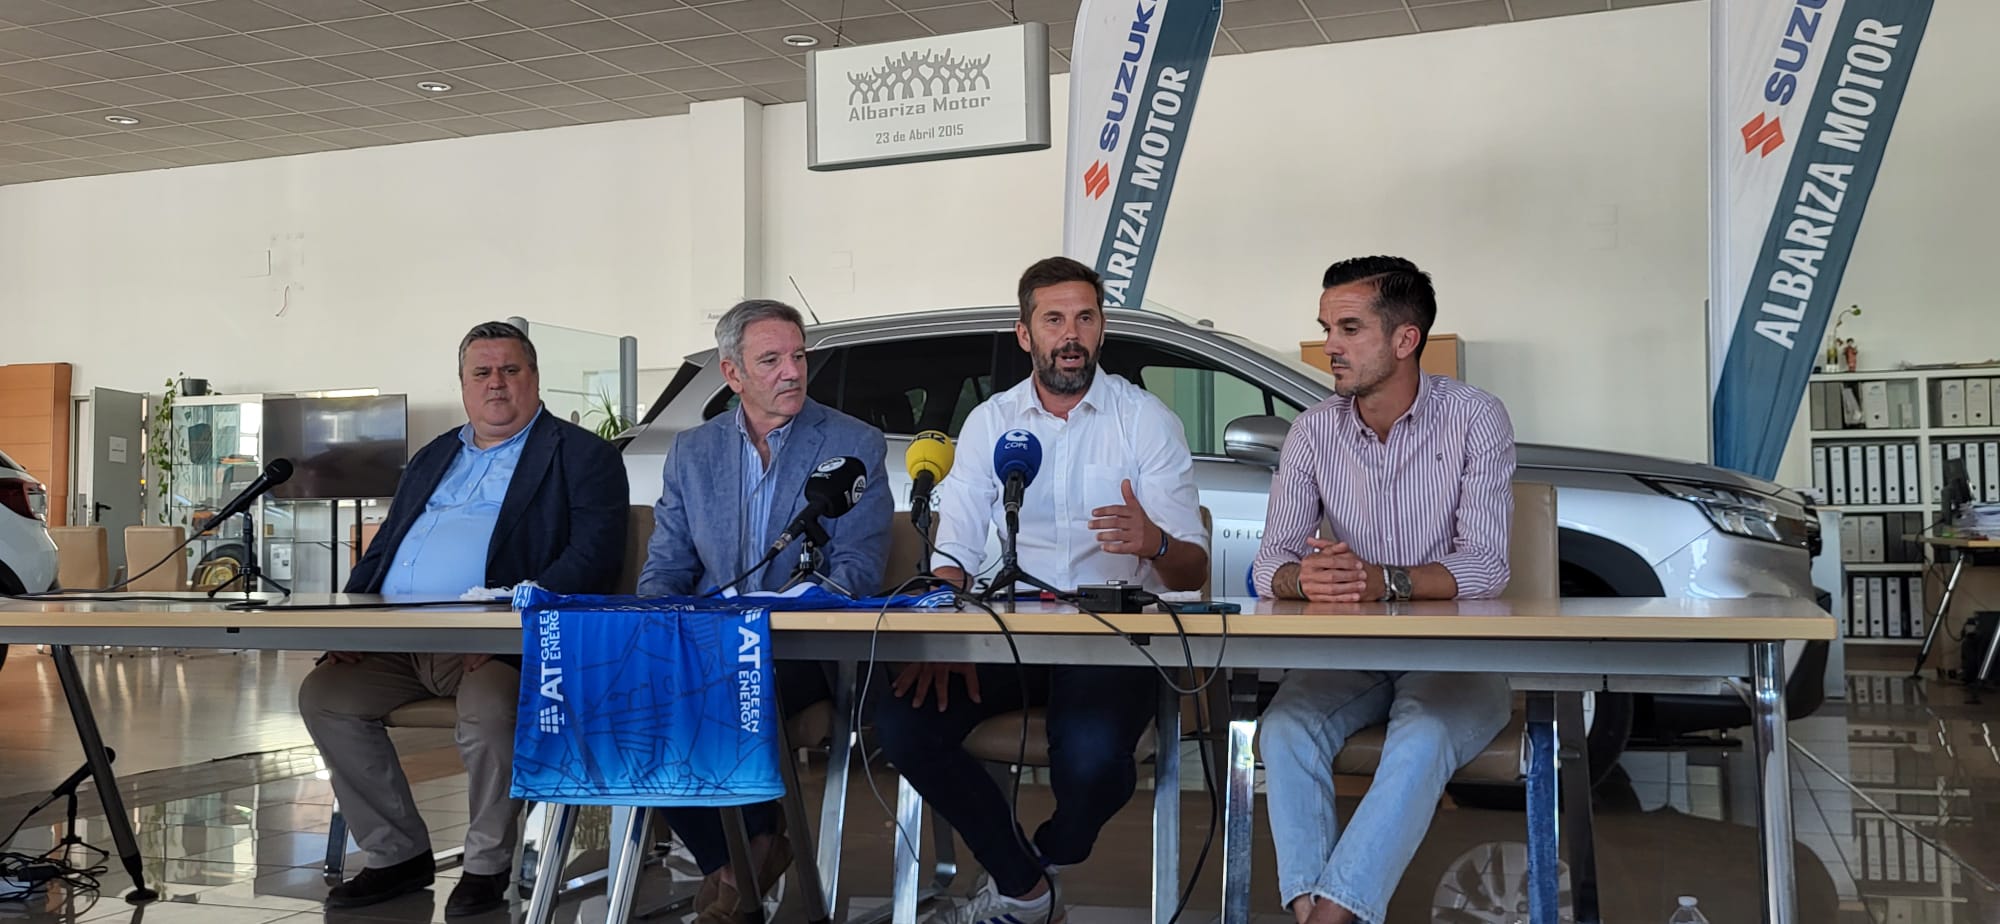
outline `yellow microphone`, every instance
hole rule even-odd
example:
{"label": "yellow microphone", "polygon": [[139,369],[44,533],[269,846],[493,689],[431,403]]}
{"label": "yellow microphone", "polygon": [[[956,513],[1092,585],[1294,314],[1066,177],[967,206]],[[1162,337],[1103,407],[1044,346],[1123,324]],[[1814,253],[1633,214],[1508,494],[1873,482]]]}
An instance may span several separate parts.
{"label": "yellow microphone", "polygon": [[934,430],[926,430],[915,435],[906,452],[906,468],[914,483],[912,495],[913,507],[919,504],[927,505],[931,491],[950,471],[955,457],[953,444],[945,433]]}

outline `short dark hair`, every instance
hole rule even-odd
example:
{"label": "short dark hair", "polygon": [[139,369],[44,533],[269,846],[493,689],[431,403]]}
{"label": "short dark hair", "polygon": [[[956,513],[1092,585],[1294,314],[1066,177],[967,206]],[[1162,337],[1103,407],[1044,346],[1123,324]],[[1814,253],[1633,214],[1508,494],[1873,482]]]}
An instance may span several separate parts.
{"label": "short dark hair", "polygon": [[1406,323],[1417,327],[1421,335],[1415,355],[1420,358],[1435,320],[1437,309],[1435,292],[1429,275],[1408,259],[1394,256],[1366,256],[1339,261],[1329,266],[1323,277],[1322,290],[1358,282],[1373,282],[1376,294],[1373,307],[1389,332]]}
{"label": "short dark hair", "polygon": [[1104,303],[1104,289],[1101,276],[1088,266],[1071,258],[1058,256],[1037,261],[1022,274],[1018,288],[1018,300],[1021,323],[1028,324],[1032,310],[1033,292],[1039,289],[1068,282],[1085,282],[1093,288],[1099,306]]}
{"label": "short dark hair", "polygon": [[528,359],[529,369],[538,371],[538,359],[535,347],[526,334],[519,328],[507,322],[491,321],[476,325],[462,338],[458,351],[458,368],[462,375],[465,356],[472,342],[483,340],[514,340],[520,342]]}

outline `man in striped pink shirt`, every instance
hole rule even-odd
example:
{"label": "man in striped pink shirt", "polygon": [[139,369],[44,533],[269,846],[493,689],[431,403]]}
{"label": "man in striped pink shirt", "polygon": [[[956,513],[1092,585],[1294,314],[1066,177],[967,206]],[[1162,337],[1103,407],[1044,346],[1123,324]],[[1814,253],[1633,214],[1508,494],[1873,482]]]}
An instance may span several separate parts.
{"label": "man in striped pink shirt", "polygon": [[[1337,393],[1300,415],[1291,427],[1271,489],[1266,526],[1252,575],[1260,595],[1331,603],[1496,597],[1507,583],[1515,451],[1510,420],[1498,398],[1447,377],[1423,374],[1418,361],[1437,311],[1430,276],[1399,257],[1363,257],[1336,263],[1324,275],[1319,314]],[[1491,675],[1355,671],[1291,671],[1264,717],[1261,736],[1281,895],[1300,924],[1381,923],[1390,895],[1421,842],[1449,777],[1482,750],[1509,721],[1511,698],[1505,678]],[[1386,721],[1389,727],[1375,780],[1344,832],[1338,830],[1332,761],[1353,733]],[[1330,540],[1314,536],[1323,521],[1330,526]]]}

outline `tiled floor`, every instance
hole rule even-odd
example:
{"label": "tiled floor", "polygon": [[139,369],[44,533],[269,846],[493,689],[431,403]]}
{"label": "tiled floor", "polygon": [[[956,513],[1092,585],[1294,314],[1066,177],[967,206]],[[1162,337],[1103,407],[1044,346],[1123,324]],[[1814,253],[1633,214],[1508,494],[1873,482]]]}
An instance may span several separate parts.
{"label": "tiled floor", "polygon": [[[293,710],[292,694],[311,661],[301,654],[87,655],[82,661],[137,829],[146,878],[164,900],[140,908],[120,900],[131,884],[122,871],[102,874],[103,892],[75,894],[59,887],[26,903],[0,902],[0,923],[260,924],[350,920],[355,924],[438,922],[456,870],[444,871],[435,890],[353,913],[326,913],[319,905],[331,792]],[[1631,751],[1599,793],[1596,820],[1604,920],[1616,924],[1666,922],[1678,894],[1695,894],[1714,924],[1761,919],[1751,766],[1738,750],[1721,745],[1677,751]],[[1792,726],[1794,741],[1858,784],[1868,797],[1991,876],[2000,873],[1999,694],[1971,707],[1958,687],[1917,684],[1884,662],[1881,672],[1852,675],[1853,695]],[[1794,804],[1801,922],[1844,924],[1960,924],[2000,922],[2000,897],[1794,751]],[[1526,861],[1521,814],[1448,806],[1438,818],[1392,901],[1390,921],[1453,924],[1526,921],[1517,901]],[[81,760],[48,660],[17,648],[0,680],[0,830],[5,830]],[[1143,793],[1109,825],[1091,862],[1065,876],[1065,893],[1080,924],[1141,924],[1149,880],[1150,796]],[[446,731],[397,732],[437,845],[449,845],[465,831],[464,781]],[[893,826],[859,773],[849,795],[842,887],[855,896],[886,895]],[[1183,801],[1183,858],[1190,867],[1206,833],[1209,803],[1190,753]],[[1255,843],[1253,907],[1262,921],[1282,924],[1261,811]],[[61,837],[61,804],[35,817],[10,849],[38,853]],[[1217,857],[1211,856],[1184,921],[1213,921],[1220,887]],[[558,923],[602,919],[601,888],[588,888],[558,905]],[[89,845],[111,846],[91,792],[86,788],[78,831]],[[641,892],[640,908],[655,906],[684,884],[657,870]],[[1047,789],[1030,783],[1022,791],[1022,814],[1031,824],[1049,811]],[[602,843],[602,818],[583,824],[584,839]],[[807,789],[817,794],[822,771],[816,763],[806,773]]]}

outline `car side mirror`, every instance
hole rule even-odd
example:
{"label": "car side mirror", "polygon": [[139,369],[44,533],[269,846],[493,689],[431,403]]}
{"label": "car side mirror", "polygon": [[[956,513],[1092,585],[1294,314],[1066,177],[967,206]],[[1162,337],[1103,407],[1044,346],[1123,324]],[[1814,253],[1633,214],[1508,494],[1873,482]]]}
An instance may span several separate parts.
{"label": "car side mirror", "polygon": [[1231,421],[1225,428],[1224,441],[1226,455],[1234,460],[1275,469],[1278,465],[1283,445],[1290,428],[1290,424],[1278,417],[1258,415],[1241,417]]}

